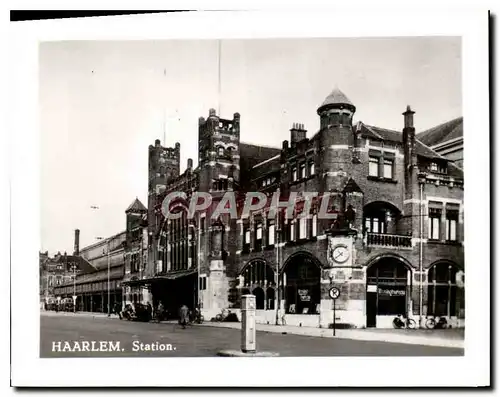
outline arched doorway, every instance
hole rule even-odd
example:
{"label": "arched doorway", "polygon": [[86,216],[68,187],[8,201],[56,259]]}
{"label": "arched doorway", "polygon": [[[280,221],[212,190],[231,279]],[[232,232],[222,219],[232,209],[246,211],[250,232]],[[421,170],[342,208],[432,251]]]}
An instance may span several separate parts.
{"label": "arched doorway", "polygon": [[319,261],[311,254],[304,252],[300,252],[291,256],[287,261],[284,266],[283,284],[285,288],[285,309],[287,314],[318,314],[321,297],[321,289],[320,285],[321,273],[321,269]]}
{"label": "arched doorway", "polygon": [[457,265],[451,262],[445,261],[441,261],[432,265],[428,272],[428,296],[427,315],[432,316],[443,316],[450,317],[454,316],[461,317],[461,313],[464,308],[463,295],[461,289],[457,284],[457,275],[460,271]]}
{"label": "arched doorway", "polygon": [[367,272],[366,318],[366,322],[367,327],[377,327],[377,316],[389,316],[394,317],[401,314],[407,316],[408,314],[408,303],[411,298],[411,269],[410,265],[397,256],[384,256],[377,259],[368,265]]}

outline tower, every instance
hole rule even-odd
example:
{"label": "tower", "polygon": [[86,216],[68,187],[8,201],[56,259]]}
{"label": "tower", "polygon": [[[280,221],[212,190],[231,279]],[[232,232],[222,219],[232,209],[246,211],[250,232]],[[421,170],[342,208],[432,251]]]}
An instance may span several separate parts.
{"label": "tower", "polygon": [[234,189],[234,184],[239,182],[239,173],[240,167],[239,160],[240,126],[240,113],[234,113],[232,120],[219,118],[214,109],[209,109],[209,116],[206,120],[202,117],[199,118],[199,155],[198,157],[200,169],[200,190],[208,192],[221,192]]}
{"label": "tower", "polygon": [[217,115],[215,109],[210,109],[208,118],[199,117],[199,190],[210,193],[212,197],[212,208],[207,211],[206,220],[209,227],[208,239],[206,246],[210,247],[200,267],[200,272],[208,275],[208,292],[203,299],[204,310],[216,315],[222,307],[227,307],[229,281],[226,273],[228,261],[224,254],[228,247],[228,240],[231,230],[235,230],[236,220],[231,220],[228,214],[223,215],[215,221],[211,219],[212,213],[226,192],[236,190],[239,183],[240,169],[240,114],[235,112],[232,119],[224,119]]}
{"label": "tower", "polygon": [[320,120],[320,144],[321,148],[319,156],[319,172],[324,176],[320,181],[320,191],[325,192],[330,192],[332,196],[330,202],[337,211],[344,212],[345,200],[343,196],[344,189],[348,181],[348,176],[352,175],[353,161],[354,131],[353,133],[352,121],[356,108],[354,105],[340,89],[335,88],[325,99],[317,110]]}
{"label": "tower", "polygon": [[149,145],[148,166],[148,185],[147,232],[149,236],[148,241],[149,248],[148,257],[148,272],[154,272],[156,261],[154,247],[156,243],[156,236],[161,226],[161,213],[156,211],[156,206],[160,203],[159,195],[165,191],[169,182],[180,174],[180,143],[176,143],[174,147],[166,147],[162,146],[158,138],[153,145]]}

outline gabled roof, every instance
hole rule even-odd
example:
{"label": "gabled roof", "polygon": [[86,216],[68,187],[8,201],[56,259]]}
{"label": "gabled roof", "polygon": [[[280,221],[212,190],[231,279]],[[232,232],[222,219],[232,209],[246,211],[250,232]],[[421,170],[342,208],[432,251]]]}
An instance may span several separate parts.
{"label": "gabled roof", "polygon": [[[366,125],[362,123],[361,126],[361,134],[366,137],[373,139],[393,142],[402,144],[403,136],[402,132]],[[463,178],[463,172],[460,168],[425,144],[419,140],[419,135],[417,135],[415,147],[417,155],[431,159],[435,159],[446,160],[448,163],[448,175],[459,178]]]}
{"label": "gabled roof", "polygon": [[126,210],[125,213],[138,213],[138,214],[147,212],[147,208],[142,204],[140,200],[136,197],[136,198],[132,203]]}
{"label": "gabled roof", "polygon": [[77,267],[81,273],[89,273],[97,271],[97,269],[83,257],[74,255],[62,255],[54,259],[54,262],[57,263],[66,265],[70,263],[76,263]]}
{"label": "gabled roof", "polygon": [[[370,138],[375,139],[394,142],[399,143],[403,143],[403,136],[402,132],[382,128],[363,124],[362,127],[362,135]],[[443,159],[445,158],[427,146],[418,139],[416,139],[416,151],[418,155],[429,158],[439,159]]]}
{"label": "gabled roof", "polygon": [[463,137],[463,117],[459,117],[422,132],[417,135],[417,137],[420,141],[429,146],[433,146],[443,142],[458,138]]}
{"label": "gabled roof", "polygon": [[351,178],[350,177],[346,184],[343,191],[346,193],[353,193],[355,192],[359,193],[363,193],[361,189],[357,183]]}

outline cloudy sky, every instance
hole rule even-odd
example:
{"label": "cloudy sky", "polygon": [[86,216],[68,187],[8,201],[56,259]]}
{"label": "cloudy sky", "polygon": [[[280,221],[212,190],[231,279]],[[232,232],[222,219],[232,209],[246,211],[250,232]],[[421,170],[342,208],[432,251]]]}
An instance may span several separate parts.
{"label": "cloudy sky", "polygon": [[81,247],[95,242],[95,237],[105,237],[125,229],[125,208],[137,197],[147,205],[147,147],[157,138],[164,142],[164,129],[167,146],[181,143],[182,172],[190,156],[197,165],[197,125],[199,116],[207,117],[209,108],[220,109],[221,116],[230,119],[235,111],[241,114],[241,141],[276,146],[289,137],[289,130],[293,122],[304,123],[310,137],[319,128],[316,109],[335,86],[339,87],[357,107],[355,120],[401,131],[403,120],[401,114],[409,103],[416,112],[415,123],[418,132],[462,115],[461,88],[461,46],[459,38],[426,38],[380,39],[355,39],[222,40],[220,48],[220,88],[218,79],[219,43],[215,41],[46,42],[40,45],[41,207],[41,249],[53,252],[73,251],[73,229],[81,229]]}

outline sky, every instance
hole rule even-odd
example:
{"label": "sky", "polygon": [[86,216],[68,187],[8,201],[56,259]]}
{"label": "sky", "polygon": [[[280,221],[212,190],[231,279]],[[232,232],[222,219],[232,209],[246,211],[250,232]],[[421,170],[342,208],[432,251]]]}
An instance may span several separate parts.
{"label": "sky", "polygon": [[118,41],[66,41],[41,43],[39,50],[39,87],[41,154],[41,251],[73,253],[74,229],[80,229],[80,247],[94,243],[97,237],[106,237],[125,230],[125,209],[137,197],[147,206],[148,147],[156,138],[171,148],[178,141],[181,145],[181,173],[185,170],[188,157],[197,164],[198,117],[207,117],[210,108],[215,108],[222,118],[232,119],[234,112],[241,113],[241,141],[277,147],[290,135],[289,130],[294,122],[304,123],[310,137],[319,129],[319,119],[316,110],[328,94],[336,87],[342,90],[357,108],[354,120],[385,128],[401,130],[403,126],[403,112],[408,104],[414,110],[417,133],[462,115],[461,82],[461,38],[441,37],[413,38],[224,40],[220,42],[212,40]]}

